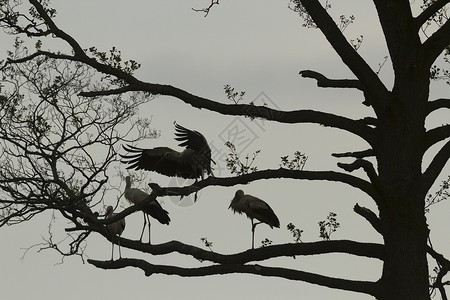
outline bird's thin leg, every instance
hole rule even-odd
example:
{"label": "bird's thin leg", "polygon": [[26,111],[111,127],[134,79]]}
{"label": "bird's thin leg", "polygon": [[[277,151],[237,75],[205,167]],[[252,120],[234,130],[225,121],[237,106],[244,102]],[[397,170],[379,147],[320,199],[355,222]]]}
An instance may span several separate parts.
{"label": "bird's thin leg", "polygon": [[147,222],[146,218],[146,214],[147,213],[143,212],[144,216],[144,223],[143,227],[139,241],[142,242],[142,239],[143,235]]}
{"label": "bird's thin leg", "polygon": [[120,236],[118,236],[118,243],[119,255],[119,259],[122,259],[121,254],[120,240]]}
{"label": "bird's thin leg", "polygon": [[252,223],[252,249],[254,249],[254,237],[255,229],[257,225],[262,223],[263,222],[258,222],[254,223],[253,219],[251,219]]}
{"label": "bird's thin leg", "polygon": [[149,244],[151,244],[151,224],[149,216],[147,214],[148,221],[148,225],[149,229],[148,227],[149,231]]}
{"label": "bird's thin leg", "polygon": [[113,257],[114,247],[114,235],[112,238],[112,248],[111,257],[111,261],[113,261]]}
{"label": "bird's thin leg", "polygon": [[251,219],[252,229],[252,249],[254,249],[254,239],[255,225],[253,221],[253,219]]}

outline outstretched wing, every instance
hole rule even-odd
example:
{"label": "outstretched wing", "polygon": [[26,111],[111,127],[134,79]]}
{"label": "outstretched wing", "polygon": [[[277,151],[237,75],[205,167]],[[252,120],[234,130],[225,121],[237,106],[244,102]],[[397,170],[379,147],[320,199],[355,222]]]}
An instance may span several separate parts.
{"label": "outstretched wing", "polygon": [[197,131],[190,130],[176,123],[175,124],[176,134],[175,140],[180,141],[179,146],[185,147],[188,149],[192,149],[197,155],[198,153],[199,161],[203,168],[207,170],[208,174],[211,174],[211,150],[205,138],[202,134]]}
{"label": "outstretched wing", "polygon": [[201,153],[206,148],[210,150],[209,146],[205,138],[202,134],[197,131],[190,130],[176,123],[175,122],[175,127],[176,131],[175,135],[178,136],[174,139],[182,142],[178,145],[186,148],[191,149],[199,153]]}
{"label": "outstretched wing", "polygon": [[167,176],[179,176],[179,173],[185,168],[180,161],[173,158],[180,155],[179,152],[167,147],[158,147],[151,149],[144,149],[128,145],[122,147],[129,153],[126,155],[120,155],[122,158],[121,162],[129,165],[127,169],[154,171]]}

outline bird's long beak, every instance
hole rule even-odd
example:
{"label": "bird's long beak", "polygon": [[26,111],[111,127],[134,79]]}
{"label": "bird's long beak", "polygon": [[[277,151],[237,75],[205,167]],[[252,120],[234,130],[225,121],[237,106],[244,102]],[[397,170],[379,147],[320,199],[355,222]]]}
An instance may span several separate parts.
{"label": "bird's long beak", "polygon": [[235,198],[234,197],[231,201],[229,206],[228,209],[230,209],[232,205]]}

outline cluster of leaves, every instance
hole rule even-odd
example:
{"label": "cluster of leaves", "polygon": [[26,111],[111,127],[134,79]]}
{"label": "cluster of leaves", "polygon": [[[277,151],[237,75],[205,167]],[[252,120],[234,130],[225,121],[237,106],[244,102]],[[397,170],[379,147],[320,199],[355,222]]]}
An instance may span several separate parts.
{"label": "cluster of leaves", "polygon": [[300,243],[302,242],[301,237],[303,230],[296,228],[296,226],[294,224],[290,223],[287,226],[287,230],[290,231],[294,239],[295,244],[296,243]]}
{"label": "cluster of leaves", "polygon": [[[421,30],[427,37],[428,35],[426,32],[429,27],[433,25],[437,25],[435,26],[440,27],[448,20],[447,10],[445,6],[442,8],[434,14],[426,21]],[[436,0],[423,0],[423,4],[420,7],[421,11],[426,9],[430,6],[433,5]]]}
{"label": "cluster of leaves", "polygon": [[[423,25],[421,29],[422,34],[427,38],[438,28],[442,27],[449,18],[446,6],[444,6],[430,17]],[[446,67],[447,68],[441,68],[434,64],[430,70],[430,78],[433,80],[446,80],[446,84],[450,84],[450,45],[445,50],[443,54],[442,60]],[[435,3],[435,0],[423,0],[423,5],[420,6],[420,10],[424,10]]]}
{"label": "cluster of leaves", "polygon": [[348,26],[354,22],[355,18],[355,16],[354,15],[350,15],[348,18],[346,15],[340,15],[339,20],[340,21],[338,26],[341,31],[343,32]]}
{"label": "cluster of leaves", "polygon": [[212,253],[212,248],[213,242],[211,242],[206,238],[208,237],[204,237],[200,239],[206,248],[207,247]]}
{"label": "cluster of leaves", "polygon": [[363,35],[361,35],[355,39],[351,39],[350,42],[352,46],[355,50],[358,50],[362,44],[363,43],[363,39],[364,39]]}
{"label": "cluster of leaves", "polygon": [[228,84],[227,83],[224,87],[224,89],[227,99],[231,101],[235,104],[238,104],[243,98],[245,94],[245,91],[238,92],[232,87]]}
{"label": "cluster of leaves", "polygon": [[431,206],[447,199],[450,197],[450,191],[449,193],[450,185],[450,174],[447,179],[442,181],[442,182],[438,190],[434,194],[429,194],[426,196],[425,203],[425,212],[428,213]]}
{"label": "cluster of leaves", "polygon": [[[29,8],[28,14],[21,13],[15,10],[22,2],[17,0],[2,0],[0,3],[0,27],[3,28],[6,33],[15,34],[24,33],[29,36],[43,36],[49,34],[48,28],[39,14],[34,7]],[[50,1],[46,0],[41,2],[43,8],[49,17],[52,18],[56,16],[56,10],[47,6]]]}
{"label": "cluster of leaves", "polygon": [[301,151],[296,151],[294,154],[294,158],[291,160],[289,160],[289,155],[281,157],[281,162],[280,167],[285,168],[292,170],[302,170],[304,167],[308,158],[309,157],[305,154],[300,152]]}
{"label": "cluster of leaves", "polygon": [[121,55],[121,51],[114,47],[108,52],[110,53],[100,51],[95,47],[90,47],[88,50],[95,59],[101,63],[131,75],[138,69],[142,66],[137,62],[133,60],[123,61]]}
{"label": "cluster of leaves", "polygon": [[447,68],[441,68],[436,65],[433,65],[430,70],[430,79],[435,80],[446,80],[446,84],[450,84],[450,46],[448,46],[445,50],[442,58],[443,62],[447,65]]}
{"label": "cluster of leaves", "polygon": [[333,212],[330,212],[328,216],[327,215],[326,220],[325,220],[318,222],[319,226],[319,230],[320,232],[319,237],[323,239],[324,240],[330,240],[332,233],[336,232],[336,231],[340,226],[340,224],[338,223],[336,218],[337,214]]}
{"label": "cluster of leaves", "polygon": [[[311,17],[302,4],[300,0],[290,0],[289,5],[288,3],[288,8],[295,12],[299,14],[300,18],[305,22],[301,25],[304,27],[309,28],[317,28],[317,26]],[[324,3],[324,8],[327,9],[331,8],[331,5],[328,0]]]}
{"label": "cluster of leaves", "polygon": [[[290,0],[288,8],[295,12],[299,14],[303,22],[302,26],[308,28],[317,28],[315,23],[302,4],[300,0]],[[353,14],[348,16],[343,14],[339,16],[339,20],[336,23],[340,31],[343,32],[346,30],[349,25],[353,24],[356,18]],[[355,50],[358,50],[361,45],[363,41],[363,36],[361,35],[358,37],[349,41]],[[329,10],[331,8],[331,4],[329,0],[326,0],[323,5],[325,10]]]}
{"label": "cluster of leaves", "polygon": [[241,159],[239,155],[234,144],[228,141],[224,144],[230,151],[226,160],[226,164],[227,168],[231,173],[239,176],[244,174],[248,174],[257,171],[257,167],[252,165],[261,150],[256,150],[253,154],[253,158],[252,156],[251,160],[249,154],[246,155],[244,163]]}
{"label": "cluster of leaves", "polygon": [[[54,18],[56,15],[56,11],[55,9],[48,6],[48,5],[50,2],[50,0],[41,0],[40,2],[44,9],[46,13],[50,18]],[[37,12],[35,7],[33,5],[29,10],[30,15],[34,18],[39,20],[43,20],[41,15]]]}
{"label": "cluster of leaves", "polygon": [[265,238],[265,239],[261,241],[261,247],[265,247],[269,246],[273,244],[273,241],[268,239],[269,238]]}

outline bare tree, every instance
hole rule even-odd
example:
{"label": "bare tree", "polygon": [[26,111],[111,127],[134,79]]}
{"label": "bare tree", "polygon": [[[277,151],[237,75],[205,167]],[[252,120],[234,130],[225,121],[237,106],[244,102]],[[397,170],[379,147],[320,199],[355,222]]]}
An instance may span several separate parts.
{"label": "bare tree", "polygon": [[[114,189],[117,183],[108,182],[111,176],[116,176],[113,166],[118,160],[116,153],[122,142],[132,142],[126,137],[132,134],[138,138],[156,136],[157,132],[148,129],[149,121],[136,116],[138,106],[152,99],[137,93],[128,97],[115,96],[98,99],[78,97],[80,90],[95,86],[93,70],[89,67],[80,63],[53,59],[46,57],[38,57],[20,64],[9,65],[3,69],[2,94],[0,98],[0,157],[2,164],[0,171],[0,226],[15,224],[30,220],[34,216],[45,211],[58,211],[67,219],[78,225],[86,224],[85,214],[95,219],[99,215],[93,211],[103,211],[103,203],[106,190]],[[89,234],[89,230],[70,234],[68,250],[62,250],[51,238],[42,246],[56,249],[64,255],[82,255],[82,243]],[[17,41],[15,50],[10,53],[10,59],[27,53],[21,42]],[[116,201],[122,193],[118,192]]]}
{"label": "bare tree", "polygon": [[[356,149],[347,153],[336,153],[336,157],[354,158],[354,162],[337,164],[344,172],[283,169],[263,170],[228,178],[208,178],[186,187],[161,187],[154,183],[148,201],[169,195],[187,195],[209,186],[231,186],[268,178],[285,178],[335,181],[359,189],[371,197],[378,207],[379,214],[356,204],[354,211],[366,219],[383,236],[384,244],[347,241],[328,241],[274,245],[229,255],[224,255],[174,241],[156,245],[147,245],[124,238],[120,239],[121,246],[156,255],[163,255],[176,252],[215,264],[204,267],[190,268],[168,265],[155,265],[141,259],[124,259],[112,262],[89,260],[91,264],[103,269],[117,269],[131,266],[142,269],[147,276],[157,273],[185,276],[204,276],[216,274],[245,273],[299,280],[333,288],[369,294],[379,299],[430,299],[430,290],[438,289],[443,299],[447,299],[443,279],[450,267],[450,262],[427,243],[429,234],[425,214],[426,196],[450,157],[450,124],[426,130],[424,121],[433,111],[450,107],[450,99],[429,100],[430,79],[439,72],[432,72],[434,62],[450,45],[450,22],[444,17],[447,0],[425,1],[421,12],[413,17],[410,1],[374,1],[389,53],[395,79],[393,89],[388,89],[357,51],[357,45],[348,42],[342,31],[350,21],[344,19],[341,26],[335,23],[327,11],[329,3],[324,6],[317,0],[303,0],[291,1],[291,7],[305,19],[305,26],[319,28],[344,63],[355,75],[355,79],[330,79],[318,72],[307,70],[300,73],[304,77],[315,79],[320,87],[359,89],[362,93],[363,104],[372,108],[375,116],[357,120],[313,110],[280,111],[250,104],[225,104],[193,94],[173,86],[142,81],[132,75],[137,63],[122,64],[119,52],[114,49],[108,54],[93,48],[86,50],[73,38],[53,22],[54,10],[47,6],[47,2],[30,0],[32,8],[28,14],[18,12],[18,7],[4,5],[0,21],[3,27],[15,34],[24,34],[31,37],[50,36],[63,40],[71,47],[72,53],[44,51],[38,48],[32,53],[9,58],[4,65],[4,70],[29,63],[37,64],[45,58],[85,65],[100,74],[106,83],[97,88],[81,85],[83,90],[79,93],[88,104],[94,101],[107,102],[109,98],[129,92],[139,91],[151,94],[172,96],[193,107],[207,109],[225,115],[249,116],[288,124],[315,123],[352,133],[366,142],[369,149]],[[2,187],[14,199],[3,203],[15,208],[20,202],[32,213],[40,209],[55,209],[55,203],[89,203],[90,197],[101,188],[103,180],[93,178],[92,173],[105,178],[106,163],[89,171],[75,170],[85,175],[83,184],[75,181],[71,172],[64,182],[55,167],[55,159],[64,160],[79,158],[76,154],[68,154],[48,142],[50,131],[46,123],[40,120],[42,116],[38,106],[37,113],[31,123],[37,139],[32,145],[15,143],[4,138],[16,151],[15,156],[20,163],[29,163],[39,174],[47,172],[52,177],[27,176],[23,186],[5,180]],[[283,256],[308,255],[339,252],[383,260],[383,271],[380,279],[376,282],[360,281],[329,277],[292,269],[259,265],[255,262]],[[81,208],[64,207],[61,211],[74,225],[70,232],[97,232],[108,238],[103,222]],[[428,166],[422,170],[422,158],[429,148],[447,139]],[[438,273],[430,287],[427,254],[439,263]],[[136,205],[107,220],[113,222],[140,208]],[[365,170],[366,179],[348,174],[359,169]],[[431,21],[438,27],[431,33],[423,35]],[[19,209],[7,215],[26,217]],[[83,144],[75,150],[83,152],[90,144]],[[20,103],[21,99],[3,97],[13,103]],[[93,161],[89,160],[81,162],[90,169]],[[32,160],[36,151],[42,161]],[[32,186],[37,183],[45,189]],[[46,103],[53,104],[50,98]],[[44,193],[45,197],[35,196]]]}

